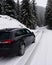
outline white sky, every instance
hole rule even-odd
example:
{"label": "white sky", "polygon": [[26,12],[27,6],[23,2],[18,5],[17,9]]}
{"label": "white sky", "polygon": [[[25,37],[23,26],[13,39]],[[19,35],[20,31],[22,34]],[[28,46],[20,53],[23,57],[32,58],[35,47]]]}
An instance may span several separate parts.
{"label": "white sky", "polygon": [[36,0],[37,5],[41,6],[46,7],[47,1],[48,0]]}
{"label": "white sky", "polygon": [[[37,5],[41,6],[46,7],[47,1],[48,0],[36,0]],[[16,2],[17,2],[17,0],[13,0]],[[23,0],[18,0],[21,2]]]}

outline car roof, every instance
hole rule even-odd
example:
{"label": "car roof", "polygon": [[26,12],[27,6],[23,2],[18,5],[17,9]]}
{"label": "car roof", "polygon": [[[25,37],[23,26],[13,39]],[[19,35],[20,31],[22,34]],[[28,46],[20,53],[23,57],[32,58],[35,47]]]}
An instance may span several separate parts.
{"label": "car roof", "polygon": [[1,31],[12,32],[13,31],[25,29],[27,28],[7,28],[5,29],[0,30]]}

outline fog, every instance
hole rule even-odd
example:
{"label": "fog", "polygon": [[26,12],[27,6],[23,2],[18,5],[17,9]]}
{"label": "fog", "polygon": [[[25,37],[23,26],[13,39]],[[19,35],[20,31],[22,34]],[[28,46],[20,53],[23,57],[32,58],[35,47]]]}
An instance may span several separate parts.
{"label": "fog", "polygon": [[[47,1],[48,0],[36,0],[37,5],[39,6],[46,7]],[[17,2],[17,0],[13,0],[16,2]],[[23,0],[18,0],[21,2]]]}

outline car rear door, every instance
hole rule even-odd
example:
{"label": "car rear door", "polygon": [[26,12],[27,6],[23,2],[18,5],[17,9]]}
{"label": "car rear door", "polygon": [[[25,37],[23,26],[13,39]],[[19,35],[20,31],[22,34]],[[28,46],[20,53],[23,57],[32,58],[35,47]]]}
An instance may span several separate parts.
{"label": "car rear door", "polygon": [[31,36],[27,33],[26,29],[19,29],[21,30],[17,30],[15,33],[15,40],[21,39],[19,40],[21,41],[22,39],[27,47],[30,43],[30,37],[28,36]]}
{"label": "car rear door", "polygon": [[33,41],[33,36],[29,30],[28,29],[24,29],[25,33],[24,42],[25,40],[26,46],[30,45]]}
{"label": "car rear door", "polygon": [[26,28],[27,35],[28,39],[27,37],[28,43],[29,44],[31,44],[33,42],[34,38],[34,37],[31,32],[27,29]]}

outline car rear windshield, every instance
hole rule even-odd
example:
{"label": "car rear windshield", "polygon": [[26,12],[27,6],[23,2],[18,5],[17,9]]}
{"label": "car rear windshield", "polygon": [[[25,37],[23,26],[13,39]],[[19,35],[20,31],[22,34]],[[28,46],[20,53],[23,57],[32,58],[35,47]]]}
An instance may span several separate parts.
{"label": "car rear windshield", "polygon": [[0,40],[3,40],[10,39],[11,35],[10,32],[8,32],[0,31]]}

